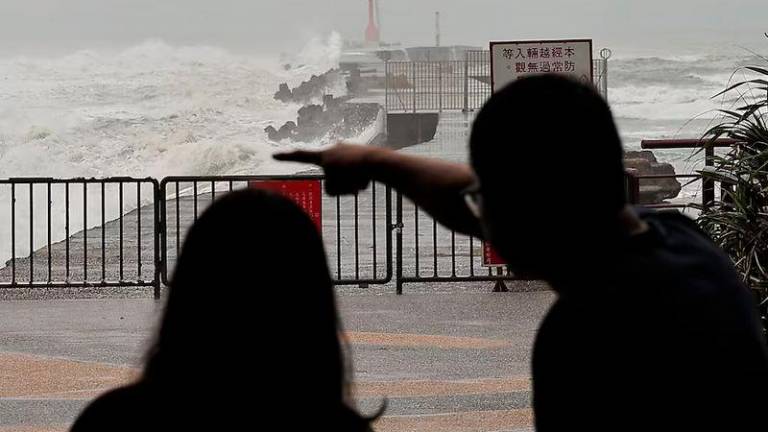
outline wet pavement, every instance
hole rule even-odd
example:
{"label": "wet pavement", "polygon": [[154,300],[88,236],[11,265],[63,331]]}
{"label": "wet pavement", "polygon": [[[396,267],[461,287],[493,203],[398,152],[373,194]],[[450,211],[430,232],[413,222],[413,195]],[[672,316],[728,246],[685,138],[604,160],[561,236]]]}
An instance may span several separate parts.
{"label": "wet pavement", "polygon": [[[413,294],[398,297],[381,290],[339,290],[339,302],[347,337],[353,354],[356,398],[363,412],[372,413],[387,399],[388,407],[385,417],[375,425],[378,431],[521,431],[531,429],[529,366],[532,340],[539,323],[554,297],[548,292],[497,294],[456,290],[452,292]],[[149,298],[131,299],[49,300],[10,301],[0,303],[0,431],[64,431],[90,399],[115,386],[128,382],[136,376],[143,352],[152,335],[161,304]]]}

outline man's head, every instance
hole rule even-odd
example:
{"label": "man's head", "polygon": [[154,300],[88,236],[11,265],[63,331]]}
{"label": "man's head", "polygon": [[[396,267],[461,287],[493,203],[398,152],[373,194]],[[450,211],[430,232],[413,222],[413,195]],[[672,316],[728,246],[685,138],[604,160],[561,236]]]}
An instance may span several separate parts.
{"label": "man's head", "polygon": [[518,80],[495,94],[481,110],[474,123],[470,141],[471,161],[479,182],[484,227],[490,240],[516,271],[547,277],[547,273],[565,268],[570,260],[582,256],[590,247],[611,242],[621,235],[619,216],[626,205],[622,145],[608,105],[592,87],[561,76],[541,75]]}

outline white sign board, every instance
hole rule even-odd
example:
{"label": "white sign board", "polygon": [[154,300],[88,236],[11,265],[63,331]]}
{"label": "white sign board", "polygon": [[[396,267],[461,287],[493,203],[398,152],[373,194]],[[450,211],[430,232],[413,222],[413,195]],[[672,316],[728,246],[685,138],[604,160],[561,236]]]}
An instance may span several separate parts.
{"label": "white sign board", "polygon": [[491,74],[492,88],[494,92],[501,89],[508,84],[522,77],[539,74],[554,73],[567,75],[584,82],[592,83],[593,73],[592,40],[582,40],[523,41],[513,42],[491,42],[490,46],[491,60]]}

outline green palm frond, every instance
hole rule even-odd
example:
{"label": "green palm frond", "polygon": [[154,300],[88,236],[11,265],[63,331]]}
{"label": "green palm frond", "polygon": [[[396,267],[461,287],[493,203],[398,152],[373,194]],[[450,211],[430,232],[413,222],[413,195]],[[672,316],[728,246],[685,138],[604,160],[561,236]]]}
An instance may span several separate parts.
{"label": "green palm frond", "polygon": [[753,78],[729,84],[726,88],[713,97],[733,95],[740,106],[718,110],[721,116],[720,121],[705,132],[703,141],[710,142],[723,138],[733,139],[737,142],[727,153],[714,156],[710,166],[698,172],[704,179],[721,185],[721,197],[703,211],[698,223],[732,259],[744,282],[758,293],[765,316],[768,316],[768,128],[766,118],[768,114],[768,66],[746,66],[733,73],[732,78],[739,72],[751,73]]}

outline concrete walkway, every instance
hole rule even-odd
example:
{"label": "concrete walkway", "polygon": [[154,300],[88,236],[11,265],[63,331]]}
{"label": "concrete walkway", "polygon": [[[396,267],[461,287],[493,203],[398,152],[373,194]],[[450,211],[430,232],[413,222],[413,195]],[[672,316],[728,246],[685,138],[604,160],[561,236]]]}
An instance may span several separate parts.
{"label": "concrete walkway", "polygon": [[[529,367],[531,346],[536,328],[553,299],[552,293],[480,294],[421,294],[405,296],[362,294],[341,294],[339,300],[348,339],[352,348],[356,383],[355,394],[362,411],[372,413],[386,397],[389,403],[386,416],[375,425],[378,431],[518,431],[531,429]],[[93,300],[0,301],[0,431],[64,431],[89,400],[108,389],[129,381],[136,376],[143,352],[152,334],[161,305],[150,299],[101,299]]]}

